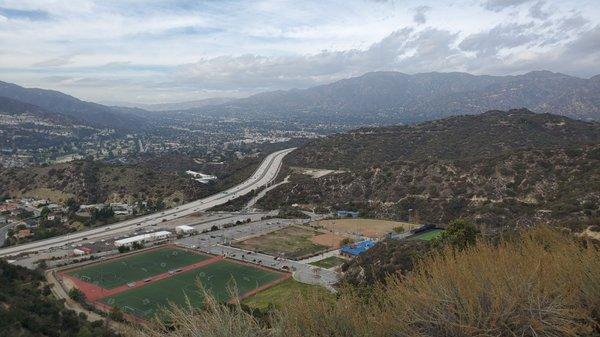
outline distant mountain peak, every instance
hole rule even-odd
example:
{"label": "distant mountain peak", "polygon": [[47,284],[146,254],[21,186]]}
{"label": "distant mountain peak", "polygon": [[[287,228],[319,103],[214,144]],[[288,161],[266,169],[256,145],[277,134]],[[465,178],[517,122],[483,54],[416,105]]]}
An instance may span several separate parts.
{"label": "distant mountain peak", "polygon": [[65,119],[73,120],[90,126],[102,128],[127,129],[133,129],[141,126],[145,123],[141,118],[122,110],[94,103],[83,101],[58,91],[33,88],[26,88],[10,83],[0,81],[0,96],[32,105]]}

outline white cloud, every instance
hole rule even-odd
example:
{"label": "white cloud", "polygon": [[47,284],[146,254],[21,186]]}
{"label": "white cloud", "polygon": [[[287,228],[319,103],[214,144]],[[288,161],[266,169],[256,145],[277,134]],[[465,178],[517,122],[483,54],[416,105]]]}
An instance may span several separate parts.
{"label": "white cloud", "polygon": [[486,0],[483,5],[487,9],[494,11],[501,11],[507,8],[514,7],[521,5],[528,2],[530,2],[533,0]]}
{"label": "white cloud", "polygon": [[430,6],[421,5],[413,9],[415,13],[413,17],[413,21],[418,24],[422,24],[426,23],[427,20],[426,13],[432,9]]}

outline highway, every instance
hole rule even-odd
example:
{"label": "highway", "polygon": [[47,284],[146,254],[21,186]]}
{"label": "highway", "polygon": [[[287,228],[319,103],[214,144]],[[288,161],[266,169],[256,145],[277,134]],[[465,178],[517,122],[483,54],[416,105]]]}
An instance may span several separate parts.
{"label": "highway", "polygon": [[276,178],[279,172],[283,158],[296,148],[291,148],[269,154],[262,162],[251,177],[238,185],[208,197],[159,212],[89,230],[78,232],[20,245],[0,249],[0,257],[15,255],[24,253],[41,251],[70,244],[88,239],[93,239],[117,235],[137,229],[159,224],[163,221],[170,220],[207,210],[213,207],[224,204],[230,200],[245,195],[253,190],[269,184]]}

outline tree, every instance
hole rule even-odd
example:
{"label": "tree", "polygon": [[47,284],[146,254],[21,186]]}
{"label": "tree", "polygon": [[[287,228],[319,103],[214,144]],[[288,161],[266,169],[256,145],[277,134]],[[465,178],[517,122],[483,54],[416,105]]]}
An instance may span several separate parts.
{"label": "tree", "polygon": [[42,218],[46,219],[48,215],[50,212],[49,208],[47,207],[43,207],[40,213],[40,214]]}
{"label": "tree", "polygon": [[87,326],[83,326],[79,331],[77,335],[77,337],[93,337],[93,335],[89,328]]}
{"label": "tree", "polygon": [[122,311],[118,307],[114,307],[109,314],[109,318],[115,321],[120,321],[118,322],[124,321],[124,316]]}
{"label": "tree", "polygon": [[67,206],[68,210],[70,213],[74,213],[78,211],[80,206],[73,198],[69,198],[66,202],[65,205]]}
{"label": "tree", "polygon": [[68,294],[70,298],[78,302],[81,302],[85,300],[85,296],[83,292],[76,288],[72,288],[69,292]]}
{"label": "tree", "polygon": [[456,249],[462,250],[475,244],[480,231],[470,222],[464,219],[458,219],[451,222],[439,238],[434,240],[434,245],[438,247],[450,245]]}
{"label": "tree", "polygon": [[130,251],[130,248],[126,246],[119,246],[118,249],[119,253],[124,253]]}

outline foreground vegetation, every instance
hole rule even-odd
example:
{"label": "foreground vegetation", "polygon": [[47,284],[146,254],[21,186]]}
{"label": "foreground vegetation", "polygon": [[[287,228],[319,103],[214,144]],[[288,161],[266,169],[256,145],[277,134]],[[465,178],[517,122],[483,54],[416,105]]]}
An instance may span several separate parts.
{"label": "foreground vegetation", "polygon": [[43,276],[38,272],[11,265],[0,259],[0,336],[39,337],[116,337],[117,335],[110,331],[102,321],[88,322],[84,314],[79,314],[65,308],[62,301],[55,300],[51,293],[50,287],[43,282]]}
{"label": "foreground vegetation", "polygon": [[546,228],[539,228],[493,241],[481,240],[470,246],[450,245],[434,250],[421,259],[410,273],[403,276],[392,276],[383,283],[376,284],[366,293],[349,286],[342,287],[335,301],[326,301],[318,294],[293,297],[267,318],[256,318],[240,306],[223,306],[213,300],[208,302],[206,310],[202,311],[174,307],[169,310],[172,324],[132,331],[130,335],[139,337],[244,336],[464,336],[593,336],[600,333],[600,249],[589,242],[582,241],[562,232]]}

